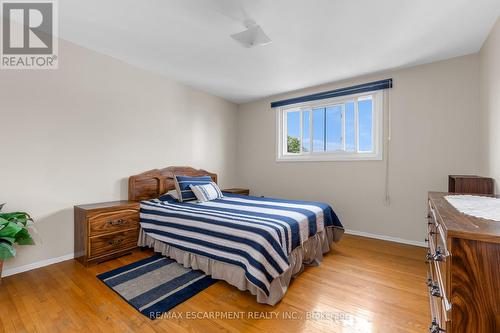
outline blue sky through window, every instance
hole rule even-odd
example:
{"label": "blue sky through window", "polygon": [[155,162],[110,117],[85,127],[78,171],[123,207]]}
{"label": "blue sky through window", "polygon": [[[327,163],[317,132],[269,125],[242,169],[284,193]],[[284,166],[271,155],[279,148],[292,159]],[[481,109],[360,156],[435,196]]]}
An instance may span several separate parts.
{"label": "blue sky through window", "polygon": [[[342,142],[342,105],[332,105],[325,108],[317,108],[312,110],[313,142],[313,151],[334,151],[343,149]],[[371,97],[358,99],[358,117],[359,127],[358,131],[359,151],[373,151],[373,117],[372,113],[373,103]],[[354,102],[348,102],[343,105],[345,109],[345,151],[356,152],[355,141],[355,113]],[[294,137],[300,140],[300,119],[301,115],[300,111],[287,112],[287,135]],[[310,110],[302,111],[303,135],[301,142],[303,152],[307,152],[310,146]]]}
{"label": "blue sky through window", "polygon": [[359,132],[359,151],[373,151],[372,136],[372,99],[366,99],[364,100],[359,100],[358,103]]}
{"label": "blue sky through window", "polygon": [[346,151],[352,152],[356,151],[355,140],[355,115],[354,102],[349,102],[345,104],[345,118],[346,116],[345,123],[346,121],[345,130],[345,137]]}
{"label": "blue sky through window", "polygon": [[334,106],[326,107],[326,124],[327,122],[326,131],[326,151],[334,151],[343,149],[342,142],[342,105],[336,105]]}
{"label": "blue sky through window", "polygon": [[308,152],[310,148],[310,112],[309,110],[307,111],[303,111],[302,114],[303,137],[302,142],[302,151],[304,152]]}
{"label": "blue sky through window", "polygon": [[325,127],[324,129],[325,121],[325,115],[324,108],[313,109],[313,152],[320,151],[324,151],[324,145],[325,147],[324,139]]}
{"label": "blue sky through window", "polygon": [[288,136],[293,136],[291,137],[299,138],[300,136],[300,113],[301,112],[298,111],[294,112],[288,112],[287,115],[287,126]]}

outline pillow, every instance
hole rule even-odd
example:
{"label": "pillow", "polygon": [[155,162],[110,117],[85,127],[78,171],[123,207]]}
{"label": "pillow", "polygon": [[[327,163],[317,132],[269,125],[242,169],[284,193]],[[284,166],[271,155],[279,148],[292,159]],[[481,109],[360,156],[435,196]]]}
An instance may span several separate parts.
{"label": "pillow", "polygon": [[190,187],[193,192],[198,200],[198,202],[204,202],[212,200],[219,199],[223,197],[223,195],[219,187],[213,182],[208,183],[210,184],[200,185],[190,185]]}
{"label": "pillow", "polygon": [[166,192],[158,198],[162,201],[169,201],[173,199],[177,200],[178,202],[178,194],[176,189]]}
{"label": "pillow", "polygon": [[212,178],[209,176],[194,177],[175,175],[174,178],[175,182],[175,186],[178,194],[178,199],[180,202],[192,200],[196,200],[196,197],[192,190],[191,191],[190,185],[203,185],[208,184],[212,182]]}

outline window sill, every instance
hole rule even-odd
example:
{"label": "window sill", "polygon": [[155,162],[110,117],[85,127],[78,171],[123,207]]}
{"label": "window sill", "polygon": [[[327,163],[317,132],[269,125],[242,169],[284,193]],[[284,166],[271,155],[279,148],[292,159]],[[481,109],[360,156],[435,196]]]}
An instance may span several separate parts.
{"label": "window sill", "polygon": [[276,158],[276,162],[314,162],[337,161],[341,162],[344,161],[382,161],[382,156],[379,154],[368,153],[366,154],[339,154],[317,155],[312,156],[302,155],[289,155],[279,156]]}

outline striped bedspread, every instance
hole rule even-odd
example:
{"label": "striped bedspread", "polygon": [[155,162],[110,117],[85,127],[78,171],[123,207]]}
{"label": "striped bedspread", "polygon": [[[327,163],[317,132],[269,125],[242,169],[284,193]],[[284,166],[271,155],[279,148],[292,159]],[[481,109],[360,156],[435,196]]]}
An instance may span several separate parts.
{"label": "striped bedspread", "polygon": [[288,255],[310,237],[328,227],[342,227],[341,223],[329,205],[323,203],[254,197],[224,193],[224,197],[213,201],[198,203],[192,201],[180,203],[168,195],[155,199],[141,202],[140,215],[141,228],[150,236],[182,250],[205,256],[215,260],[235,265],[244,269],[246,278],[269,296],[269,284],[289,267]]}

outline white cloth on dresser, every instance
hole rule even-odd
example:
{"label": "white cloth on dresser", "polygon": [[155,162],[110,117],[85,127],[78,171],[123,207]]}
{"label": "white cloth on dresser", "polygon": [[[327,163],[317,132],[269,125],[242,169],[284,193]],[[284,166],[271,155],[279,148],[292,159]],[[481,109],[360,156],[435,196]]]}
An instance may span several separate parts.
{"label": "white cloth on dresser", "polygon": [[500,221],[500,198],[489,197],[472,195],[449,195],[444,198],[460,212],[468,215],[489,220]]}

